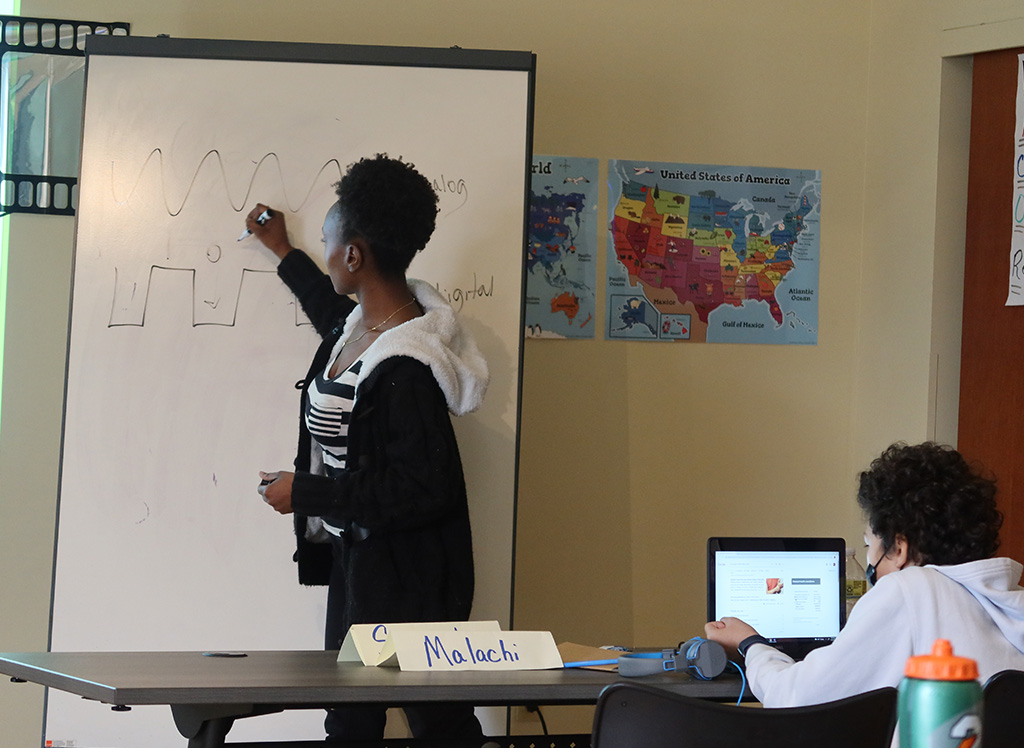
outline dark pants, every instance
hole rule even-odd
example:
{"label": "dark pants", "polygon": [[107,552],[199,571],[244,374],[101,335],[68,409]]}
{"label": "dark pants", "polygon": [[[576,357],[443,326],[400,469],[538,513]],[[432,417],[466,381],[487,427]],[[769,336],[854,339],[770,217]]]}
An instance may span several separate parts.
{"label": "dark pants", "polygon": [[[471,706],[441,704],[428,706],[409,706],[404,708],[413,737],[423,739],[480,739],[483,743],[483,732]],[[353,740],[379,740],[383,737],[386,719],[386,706],[347,706],[330,708],[324,723],[329,742]]]}
{"label": "dark pants", "polygon": [[[455,704],[434,704],[403,707],[414,738],[427,739],[483,739],[482,729],[471,705]],[[328,741],[380,740],[384,735],[387,705],[369,705],[365,706],[341,706],[328,709],[325,725]],[[334,559],[328,592],[327,611],[325,631],[325,650],[339,649],[352,622],[346,612],[347,594],[344,563],[345,541],[334,537]],[[392,610],[392,620],[371,622],[400,622],[404,617]]]}

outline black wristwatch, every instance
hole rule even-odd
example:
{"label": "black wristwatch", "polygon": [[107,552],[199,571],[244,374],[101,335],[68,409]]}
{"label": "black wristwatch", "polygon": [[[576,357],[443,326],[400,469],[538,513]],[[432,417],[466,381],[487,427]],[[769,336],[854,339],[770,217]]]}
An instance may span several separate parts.
{"label": "black wristwatch", "polygon": [[764,637],[758,634],[756,634],[746,638],[740,642],[737,648],[741,656],[745,658],[749,647],[755,644],[765,644],[771,646],[771,643]]}

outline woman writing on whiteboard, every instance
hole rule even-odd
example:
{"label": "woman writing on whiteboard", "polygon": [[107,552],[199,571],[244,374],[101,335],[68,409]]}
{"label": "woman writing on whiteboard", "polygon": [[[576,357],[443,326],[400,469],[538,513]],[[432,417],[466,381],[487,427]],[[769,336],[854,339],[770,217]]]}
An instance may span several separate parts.
{"label": "woman writing on whiteboard", "polygon": [[[295,295],[323,340],[302,383],[300,436],[294,472],[261,473],[260,494],[278,513],[295,513],[300,583],[329,585],[324,647],[337,650],[353,623],[464,620],[470,615],[474,584],[471,536],[463,470],[449,413],[462,416],[480,406],[488,381],[487,364],[447,303],[431,285],[404,276],[415,254],[425,246],[434,229],[438,199],[430,183],[408,163],[381,155],[352,164],[336,187],[337,200],[323,221],[325,275],[305,253],[291,247],[280,211],[259,222],[268,206],[258,205],[247,215],[246,228],[280,259],[278,274]],[[406,707],[411,730],[416,738],[478,737],[483,734],[470,706]],[[385,707],[340,707],[329,710],[325,724],[329,740],[374,740],[384,736]]]}

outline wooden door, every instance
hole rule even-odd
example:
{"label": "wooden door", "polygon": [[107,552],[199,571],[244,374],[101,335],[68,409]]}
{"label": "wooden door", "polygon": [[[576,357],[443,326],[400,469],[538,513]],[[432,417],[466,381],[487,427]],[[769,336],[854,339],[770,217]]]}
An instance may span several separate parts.
{"label": "wooden door", "polygon": [[998,480],[1000,508],[1005,515],[1000,553],[1024,561],[1024,307],[1005,307],[1009,281],[1015,142],[1024,133],[1016,132],[1015,109],[1018,57],[1024,48],[980,54],[974,57],[968,197],[958,448],[968,459],[980,461]]}

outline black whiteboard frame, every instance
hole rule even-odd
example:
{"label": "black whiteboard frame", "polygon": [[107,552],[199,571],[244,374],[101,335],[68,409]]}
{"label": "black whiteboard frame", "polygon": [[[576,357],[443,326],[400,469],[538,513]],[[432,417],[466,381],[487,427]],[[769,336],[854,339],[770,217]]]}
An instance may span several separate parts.
{"label": "black whiteboard frame", "polygon": [[[519,71],[527,73],[527,130],[525,135],[523,216],[521,244],[524,259],[529,225],[530,179],[532,162],[536,80],[536,55],[531,52],[517,51],[375,46],[290,42],[277,42],[159,37],[105,36],[92,35],[86,40],[86,99],[88,94],[88,67],[91,56],[175,58],[340,64]],[[511,543],[512,548],[509,608],[509,626],[514,629],[515,582],[523,372],[524,366],[525,328],[526,261],[521,263],[519,333]],[[50,617],[47,636],[47,652],[52,646],[61,497],[63,476],[74,288],[73,281],[69,309],[62,415],[62,427],[59,459],[50,596]],[[74,279],[78,232],[76,225],[72,269]]]}
{"label": "black whiteboard frame", "polygon": [[[404,47],[294,42],[276,42],[159,37],[117,37],[93,35],[87,38],[85,51],[87,58],[90,54],[114,56],[249,60],[275,62],[304,62],[454,68],[525,71],[530,73],[530,102],[532,106],[536,61],[536,55],[530,52],[452,48]],[[532,117],[529,123],[528,143],[532,144]]]}

